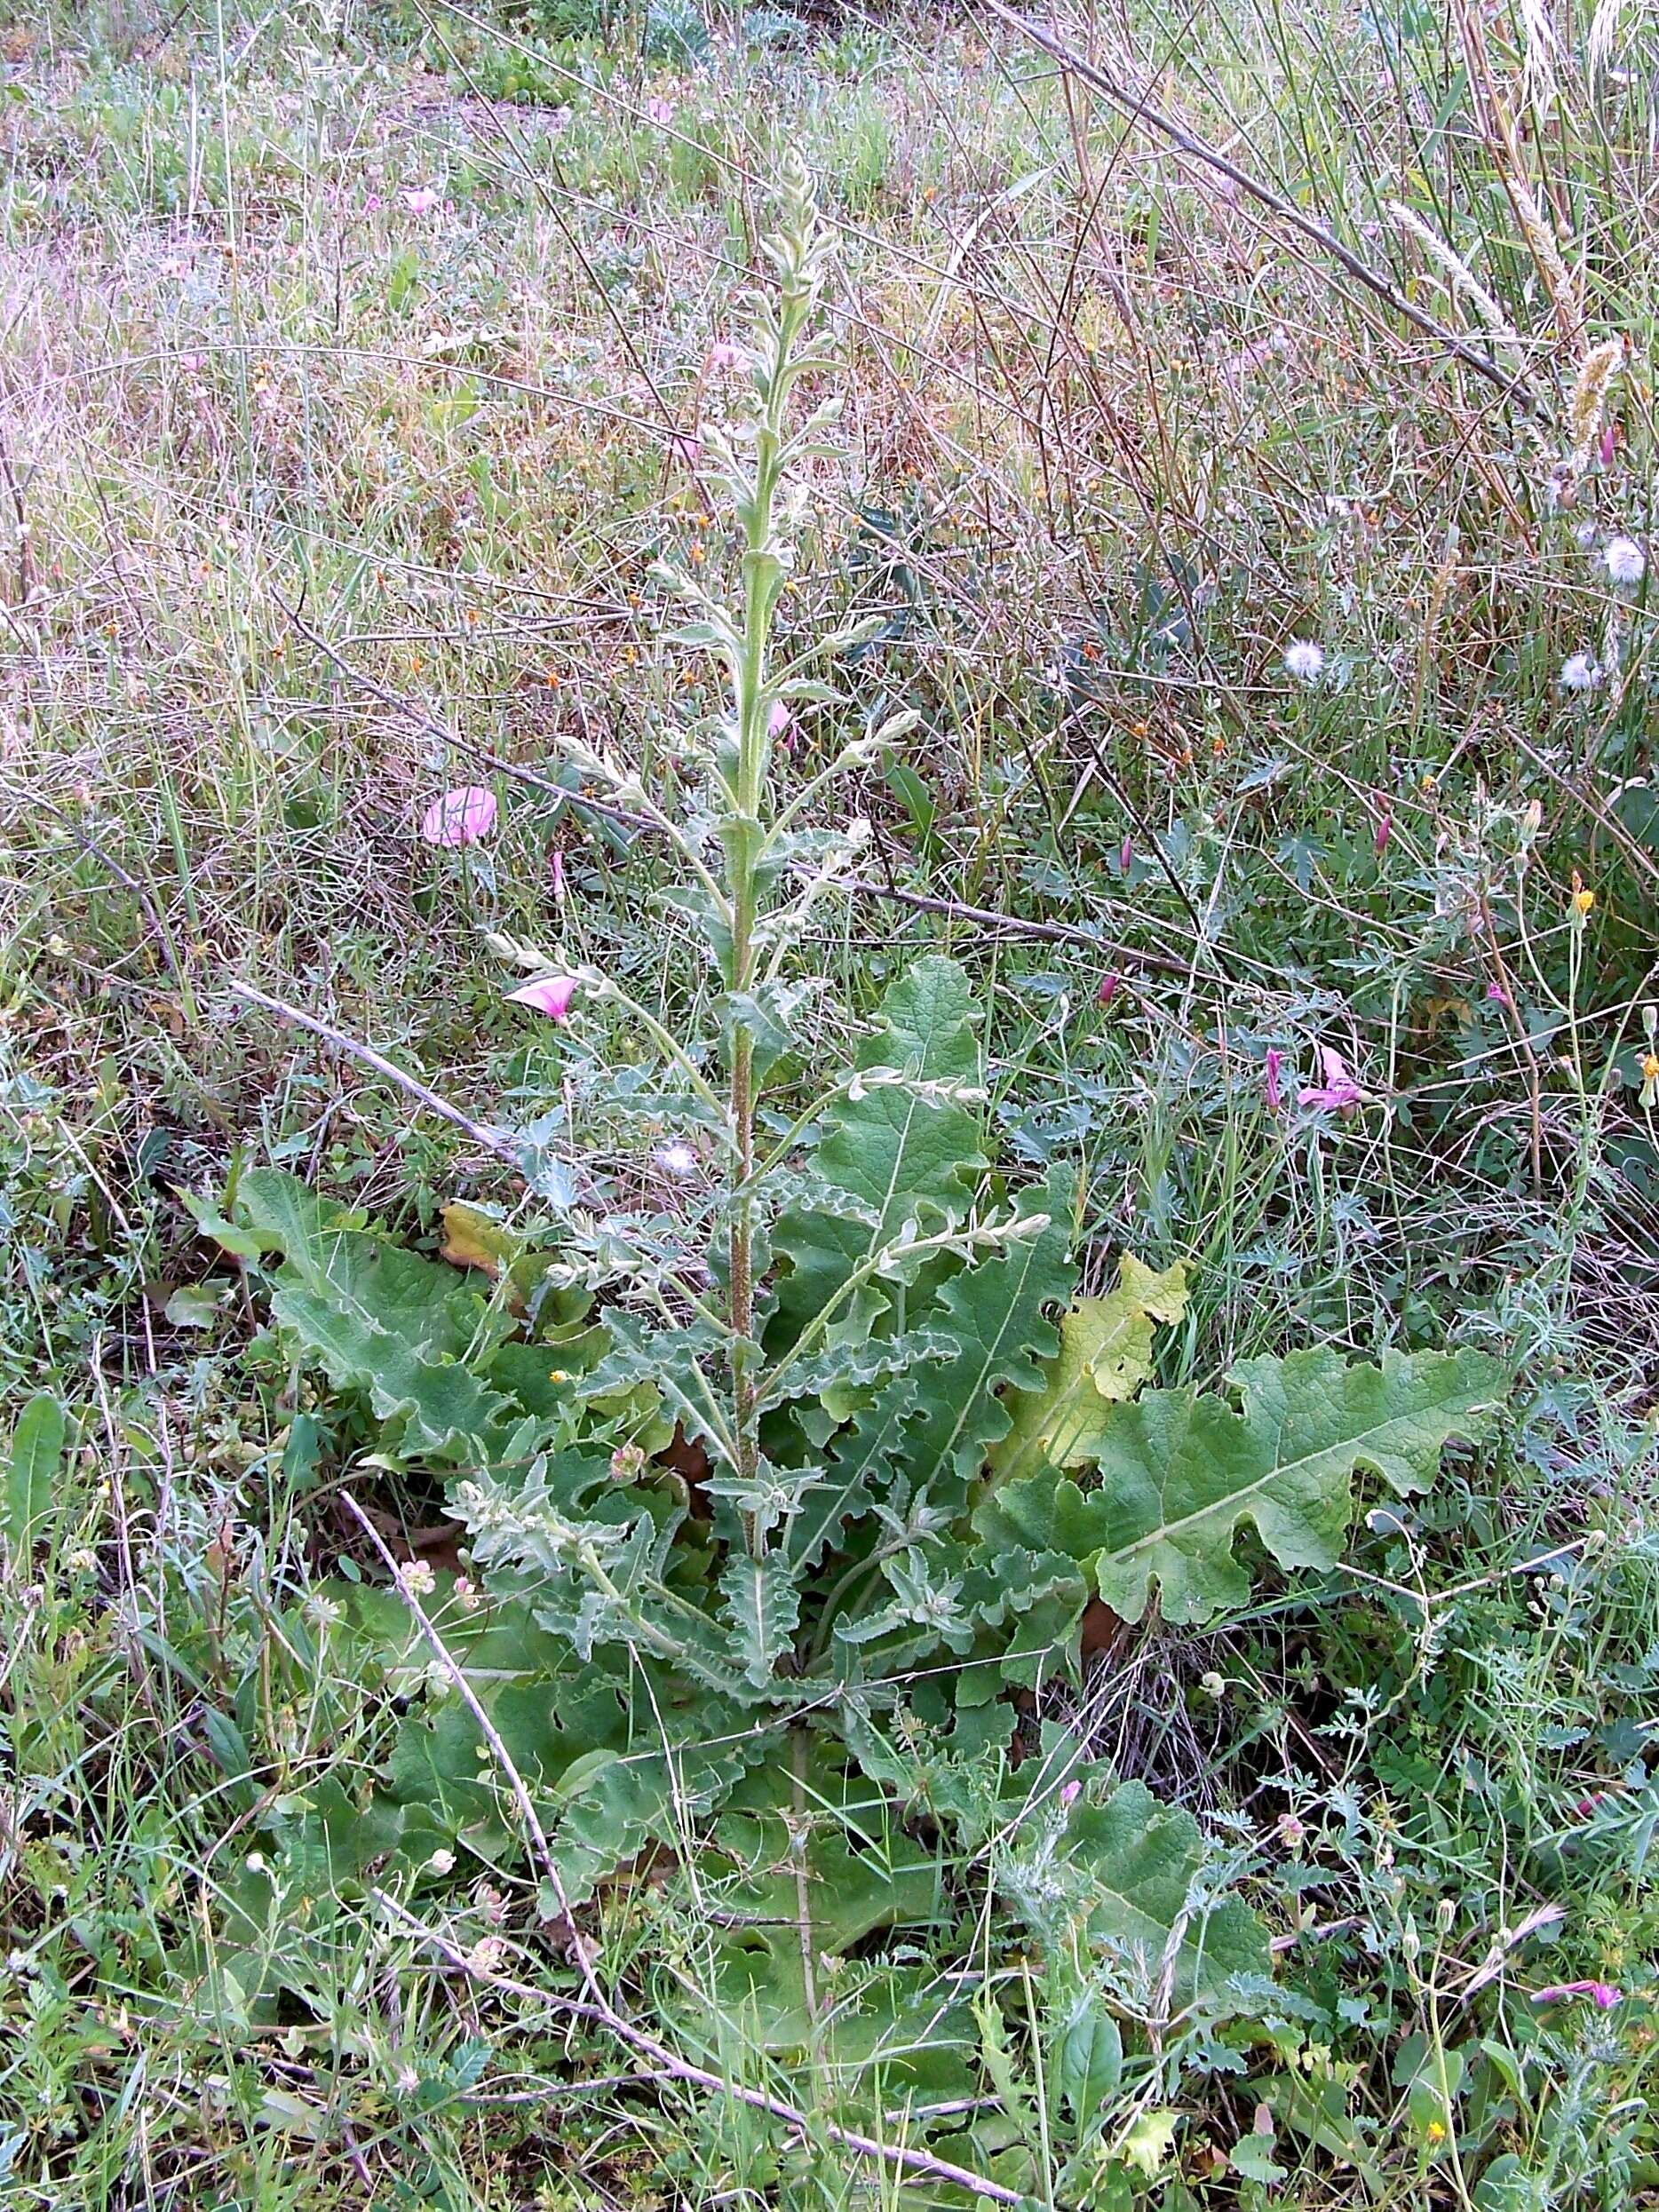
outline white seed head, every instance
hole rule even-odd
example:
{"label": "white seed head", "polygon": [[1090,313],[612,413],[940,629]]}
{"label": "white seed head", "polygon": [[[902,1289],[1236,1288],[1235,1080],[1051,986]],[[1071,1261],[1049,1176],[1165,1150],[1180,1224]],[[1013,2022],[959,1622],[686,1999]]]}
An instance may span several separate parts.
{"label": "white seed head", "polygon": [[1311,685],[1318,681],[1325,664],[1324,650],[1317,642],[1307,639],[1296,639],[1287,649],[1284,655],[1284,666],[1288,673],[1297,681]]}
{"label": "white seed head", "polygon": [[655,1163],[661,1171],[677,1180],[687,1180],[696,1174],[699,1164],[698,1155],[693,1147],[683,1140],[676,1140],[662,1146],[655,1154]]}
{"label": "white seed head", "polygon": [[1645,573],[1646,562],[1642,548],[1631,538],[1620,535],[1610,540],[1603,551],[1602,559],[1609,577],[1617,585],[1629,586],[1639,583]]}
{"label": "white seed head", "polygon": [[1592,656],[1585,652],[1573,654],[1564,663],[1560,673],[1560,682],[1565,690],[1574,693],[1586,693],[1594,689],[1601,681],[1601,671]]}

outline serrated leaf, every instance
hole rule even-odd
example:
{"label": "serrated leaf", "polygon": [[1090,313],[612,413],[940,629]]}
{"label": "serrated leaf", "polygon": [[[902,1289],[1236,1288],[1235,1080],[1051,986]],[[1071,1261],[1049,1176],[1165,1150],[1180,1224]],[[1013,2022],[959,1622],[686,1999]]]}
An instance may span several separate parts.
{"label": "serrated leaf", "polygon": [[783,1340],[789,1341],[822,1312],[855,1269],[925,1208],[943,1224],[963,1220],[985,1163],[978,1120],[952,1093],[952,1087],[972,1083],[979,1073],[979,1050],[972,1026],[975,1011],[964,973],[950,961],[932,957],[917,963],[889,991],[881,1008],[879,1027],[858,1055],[861,1070],[896,1070],[909,1081],[872,1084],[828,1107],[814,1159],[814,1178],[854,1201],[853,1212],[791,1207],[776,1225],[774,1249],[789,1265],[777,1290],[777,1306]]}
{"label": "serrated leaf", "polygon": [[[799,1569],[814,1564],[879,1493],[893,1470],[902,1468],[908,1497],[927,1497],[946,1516],[961,1512],[989,1447],[1004,1435],[1010,1415],[997,1393],[1005,1387],[1031,1390],[1042,1380],[1040,1360],[1058,1344],[1045,1310],[1067,1300],[1076,1277],[1068,1252],[1070,1211],[1069,1177],[1058,1171],[1046,1192],[1049,1217],[1045,1228],[974,1262],[948,1280],[925,1314],[932,1356],[883,1384],[835,1445],[823,1469],[823,1485],[807,1501],[786,1540]],[[1035,1212],[1044,1194],[1036,1193],[1026,1203]]]}
{"label": "serrated leaf", "polygon": [[711,1458],[730,1469],[735,1467],[719,1397],[703,1364],[706,1360],[716,1371],[729,1354],[731,1339],[701,1317],[678,1328],[652,1328],[619,1308],[607,1314],[612,1347],[593,1372],[588,1392],[590,1399],[622,1396],[647,1384],[655,1391],[687,1438],[702,1441]]}
{"label": "serrated leaf", "polygon": [[736,1640],[736,1654],[747,1681],[758,1689],[771,1685],[780,1660],[789,1650],[799,1620],[800,1591],[788,1560],[782,1551],[765,1552],[755,1558],[739,1547],[733,1549],[721,1576],[721,1591]]}
{"label": "serrated leaf", "polygon": [[1233,1376],[1243,1394],[1239,1411],[1220,1396],[1188,1389],[1152,1392],[1107,1409],[1094,1455],[1099,1485],[1089,1491],[1048,1471],[1002,1487],[981,1504],[974,1521],[989,1573],[1005,1552],[1085,1563],[1104,1600],[1127,1620],[1141,1618],[1156,1587],[1165,1617],[1178,1624],[1203,1621],[1249,1598],[1250,1576],[1232,1554],[1239,1525],[1252,1521],[1267,1551],[1284,1567],[1329,1568],[1337,1564],[1353,1512],[1352,1480],[1358,1469],[1372,1468],[1401,1493],[1424,1489],[1434,1479],[1442,1447],[1454,1437],[1478,1440],[1506,1385],[1502,1363],[1480,1353],[1403,1355],[1388,1351],[1378,1367],[1350,1363],[1328,1347],[1243,1363]]}
{"label": "serrated leaf", "polygon": [[389,1306],[385,1320],[371,1290],[348,1305],[349,1284],[342,1280],[324,1296],[297,1284],[280,1282],[272,1296],[272,1314],[339,1388],[362,1391],[381,1419],[401,1421],[407,1446],[443,1456],[477,1455],[493,1428],[511,1413],[511,1406],[448,1352],[434,1355],[409,1328],[409,1311]]}
{"label": "serrated leaf", "polygon": [[1201,1829],[1190,1812],[1161,1804],[1142,1783],[1123,1783],[1102,1805],[1080,1802],[1072,1808],[1062,1837],[1044,1839],[1029,1856],[1010,1855],[998,1870],[999,1887],[1040,1936],[1056,1941],[1064,1929],[1091,1949],[1114,1951],[1152,1989],[1166,1982],[1176,2008],[1221,1990],[1233,1976],[1270,1976],[1271,1953],[1266,1931],[1240,1898],[1226,1892],[1213,1894]]}
{"label": "serrated leaf", "polygon": [[1107,1403],[1131,1399],[1151,1377],[1154,1325],[1178,1321],[1185,1309],[1187,1292],[1183,1263],[1157,1273],[1127,1252],[1120,1259],[1118,1282],[1104,1298],[1077,1300],[1060,1320],[1060,1351],[1049,1364],[1042,1389],[1009,1395],[1010,1431],[988,1454],[992,1474],[1000,1481],[1015,1479],[1038,1463],[1066,1470],[1085,1463],[1092,1456]]}

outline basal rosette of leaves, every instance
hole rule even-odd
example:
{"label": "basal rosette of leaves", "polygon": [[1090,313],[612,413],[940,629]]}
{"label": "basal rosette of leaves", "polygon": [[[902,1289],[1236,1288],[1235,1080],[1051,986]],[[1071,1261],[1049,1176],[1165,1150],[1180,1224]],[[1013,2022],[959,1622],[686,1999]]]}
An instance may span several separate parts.
{"label": "basal rosette of leaves", "polygon": [[[693,613],[680,640],[725,664],[729,702],[694,744],[701,795],[675,818],[607,754],[580,747],[573,766],[654,821],[685,875],[665,895],[702,933],[721,1011],[713,1035],[679,1038],[607,979],[498,939],[503,954],[561,987],[544,995],[580,1050],[583,1006],[608,997],[659,1061],[617,1078],[615,1108],[695,1130],[718,1165],[696,1220],[576,1207],[527,1139],[526,1182],[554,1211],[512,1233],[473,1209],[449,1209],[449,1249],[468,1271],[409,1252],[282,1173],[253,1171],[199,1218],[262,1280],[282,1352],[359,1409],[373,1440],[363,1475],[421,1466],[443,1477],[484,1595],[470,1608],[441,1580],[439,1624],[536,1800],[572,1906],[626,1867],[691,1866],[715,1915],[690,2039],[740,2021],[748,2041],[930,2090],[1003,2064],[994,2026],[958,2001],[930,2005],[913,1938],[950,1945],[963,1903],[945,1868],[950,1851],[981,1852],[1005,1907],[1056,1959],[1114,1960],[1126,2018],[1185,2006],[1253,2018],[1269,1978],[1265,1931],[1222,1881],[1193,1818],[1106,1776],[1068,1805],[1028,1811],[1018,1696],[1044,1674],[1077,1669],[1085,1607],[1199,1625],[1249,1597],[1252,1546],[1284,1571],[1334,1566],[1366,1477],[1405,1495],[1432,1482],[1445,1443],[1481,1435],[1505,1383],[1497,1362],[1467,1352],[1349,1362],[1327,1349],[1248,1362],[1221,1391],[1152,1389],[1156,1330],[1183,1312],[1185,1278],[1123,1256],[1107,1295],[1079,1299],[1075,1176],[1016,1185],[993,1158],[978,1009],[958,965],[923,957],[892,986],[853,1061],[802,1103],[803,937],[861,847],[857,829],[803,829],[847,772],[900,741],[910,718],[880,708],[801,797],[781,801],[769,772],[778,710],[855,711],[830,678],[857,627],[774,661],[774,619],[794,554],[779,527],[834,421],[833,398],[790,427],[798,386],[834,369],[811,345],[829,254],[802,171],[790,169],[773,301],[758,304],[748,416],[705,440],[743,546],[731,606],[688,577],[668,579]],[[418,1887],[462,1851],[491,1866],[517,1857],[518,1820],[472,1716],[361,1590],[342,1601],[411,1696],[378,1796],[362,1805],[329,1785],[271,1811],[276,1850],[234,1893],[234,1943],[267,1962],[303,1901],[308,1944],[326,1941],[329,1900],[370,1878]],[[1079,2078],[1087,2085],[1112,2034],[1096,2021]]]}
{"label": "basal rosette of leaves", "polygon": [[[726,1924],[714,1977],[724,2002],[774,2049],[805,2049],[821,2002],[804,1966],[885,1929],[938,1929],[955,1911],[931,1837],[974,1845],[1022,1801],[1012,1685],[1076,1668],[1084,1606],[1099,1595],[1123,1617],[1202,1622],[1249,1595],[1240,1527],[1285,1569],[1336,1564],[1363,1471],[1403,1494],[1428,1485],[1448,1439],[1481,1435],[1504,1382],[1497,1363],[1469,1352],[1351,1362],[1323,1350],[1247,1363],[1226,1393],[1150,1389],[1156,1328],[1180,1316],[1184,1280],[1124,1257],[1107,1296],[1078,1300],[1069,1179],[1009,1195],[988,1164],[973,1003],[960,969],[925,959],[892,989],[856,1070],[799,1152],[756,1317],[764,1486],[740,1493],[717,1423],[718,1352],[686,1329],[548,1287],[549,1257],[494,1231],[495,1282],[408,1251],[278,1172],[248,1173],[214,1230],[265,1277],[274,1328],[290,1357],[360,1404],[377,1429],[377,1461],[443,1470],[485,1595],[469,1609],[441,1582],[439,1622],[536,1796],[573,1902],[643,1855],[700,1853]],[[1155,1962],[1172,1938],[1187,2000],[1268,1968],[1262,1932],[1235,1898],[1212,1899],[1194,1921],[1187,1897],[1206,1859],[1195,1823],[1131,1785],[1087,1795],[1034,1833],[1073,1887],[1065,1908],[1089,1942]],[[420,1882],[434,1851],[470,1851],[488,1865],[517,1853],[516,1820],[472,1719],[380,1600],[377,1634],[401,1636],[422,1695],[406,1716],[376,1804],[315,1804],[285,1828],[298,1871],[350,1888],[371,1862]],[[854,1978],[885,2026],[871,2041],[869,2002],[853,2009],[855,2049],[904,2046],[912,1997],[900,1975],[861,1967]],[[1026,1920],[1053,1915],[1052,1883],[1031,1883],[1017,1850],[999,1866],[1003,1898]],[[249,1941],[267,1884],[250,1888]],[[929,1749],[951,1778],[929,1784]]]}

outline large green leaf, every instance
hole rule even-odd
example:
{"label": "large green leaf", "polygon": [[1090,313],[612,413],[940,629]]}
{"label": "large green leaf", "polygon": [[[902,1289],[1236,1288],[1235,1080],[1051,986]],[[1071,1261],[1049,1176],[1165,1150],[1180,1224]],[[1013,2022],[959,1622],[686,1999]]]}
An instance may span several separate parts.
{"label": "large green leaf", "polygon": [[1190,1812],[1162,1805],[1143,1785],[1131,1780],[1118,1787],[1103,1804],[1075,1804],[1059,1839],[1043,1835],[1023,1849],[1017,1843],[994,1863],[999,1891],[1044,1941],[1116,1953],[1132,1974],[1155,1992],[1166,1982],[1172,2009],[1220,1991],[1231,1977],[1270,1977],[1271,1954],[1266,1932],[1253,1913],[1207,1868],[1203,1833]]}
{"label": "large green leaf", "polygon": [[404,1446],[443,1456],[477,1456],[513,1408],[473,1370],[487,1361],[511,1322],[453,1270],[385,1241],[361,1227],[361,1217],[319,1198],[290,1175],[256,1169],[242,1177],[236,1194],[234,1226],[266,1251],[282,1256],[272,1291],[272,1316],[304,1357],[321,1365],[337,1388],[364,1393],[380,1419],[400,1422]]}
{"label": "large green leaf", "polygon": [[927,1357],[886,1381],[858,1412],[828,1454],[822,1487],[808,1495],[787,1537],[790,1555],[801,1568],[815,1563],[884,1492],[901,1504],[922,1499],[945,1521],[961,1513],[989,1450],[1007,1431],[1010,1417],[1000,1391],[1036,1390],[1044,1379],[1040,1360],[1054,1352],[1059,1339],[1046,1313],[1067,1301],[1076,1273],[1068,1254],[1071,1217],[1071,1178],[1057,1170],[1045,1191],[1029,1193],[1021,1209],[1028,1219],[1045,1212],[1047,1225],[974,1261],[947,1280],[918,1319]]}
{"label": "large green leaf", "polygon": [[[823,1311],[861,1263],[896,1236],[909,1220],[926,1216],[938,1225],[964,1219],[985,1164],[979,1120],[957,1094],[980,1079],[980,1054],[974,1030],[975,1011],[964,973],[949,960],[933,956],[917,962],[889,990],[880,1010],[878,1027],[859,1053],[859,1070],[868,1077],[828,1107],[813,1161],[814,1178],[836,1204],[793,1206],[776,1225],[773,1246],[786,1268],[778,1287],[776,1338],[787,1344]],[[867,1327],[881,1299],[866,1298],[841,1317],[837,1336],[847,1340]]]}
{"label": "large green leaf", "polygon": [[1191,1389],[1152,1392],[1107,1408],[1092,1451],[1098,1481],[1088,1492],[1050,1469],[1004,1487],[982,1502],[974,1519],[986,1572],[1015,1605],[1022,1585],[1051,1585],[1067,1561],[1085,1565],[1105,1601],[1128,1620],[1140,1618],[1156,1586],[1166,1619],[1198,1623],[1249,1597],[1250,1575],[1232,1552],[1238,1526],[1250,1520],[1272,1557],[1285,1567],[1329,1568],[1337,1563],[1353,1511],[1352,1484],[1356,1470],[1373,1469],[1401,1494],[1424,1489],[1434,1479],[1442,1447],[1454,1437],[1478,1439],[1505,1389],[1505,1368],[1481,1353],[1403,1355],[1389,1351],[1377,1367],[1347,1362],[1328,1347],[1242,1363],[1234,1373],[1242,1406]]}
{"label": "large green leaf", "polygon": [[936,1849],[916,1843],[903,1829],[888,1798],[820,1741],[792,1730],[737,1784],[710,1834],[699,1876],[702,1921],[716,1923],[711,1994],[741,2037],[778,2055],[816,2051],[844,2071],[880,2057],[895,2061],[909,2049],[909,1986],[884,1971],[855,1969],[848,1955],[879,1931],[933,1926],[952,1916]]}

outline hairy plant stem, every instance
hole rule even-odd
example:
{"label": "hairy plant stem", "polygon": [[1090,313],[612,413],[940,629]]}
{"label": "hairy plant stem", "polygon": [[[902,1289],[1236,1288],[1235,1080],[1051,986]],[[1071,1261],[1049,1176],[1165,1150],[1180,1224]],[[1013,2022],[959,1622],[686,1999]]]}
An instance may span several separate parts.
{"label": "hairy plant stem", "polygon": [[[737,754],[731,793],[735,820],[727,846],[732,924],[732,989],[743,995],[754,989],[759,897],[758,867],[768,788],[767,649],[780,579],[778,557],[773,543],[773,513],[784,440],[790,350],[811,309],[811,289],[786,281],[764,408],[757,425],[752,495],[744,505],[742,645],[733,670]],[[739,1482],[753,1483],[760,1464],[758,1396],[752,1368],[756,1078],[752,1030],[740,1003],[733,1019],[729,1108],[737,1166],[730,1254],[730,1315],[735,1455]],[[746,1545],[753,1557],[760,1546],[752,1512],[742,1512]]]}

